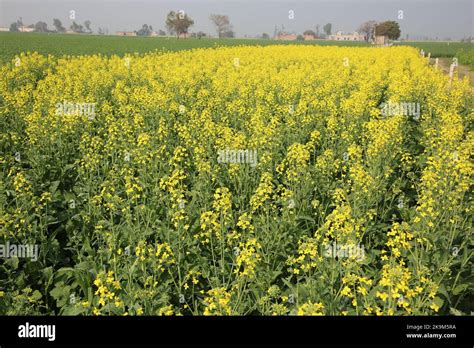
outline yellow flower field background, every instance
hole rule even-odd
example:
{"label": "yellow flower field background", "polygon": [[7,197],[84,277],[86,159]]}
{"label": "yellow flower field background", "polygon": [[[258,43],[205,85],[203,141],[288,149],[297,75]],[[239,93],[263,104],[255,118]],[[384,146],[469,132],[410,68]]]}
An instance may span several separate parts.
{"label": "yellow flower field background", "polygon": [[[0,264],[0,314],[163,315],[407,315],[470,314],[473,310],[472,237],[472,200],[473,98],[468,81],[451,80],[433,67],[414,47],[352,48],[346,47],[280,46],[204,49],[109,58],[101,56],[59,57],[24,54],[0,68],[0,242],[40,245],[37,261],[12,257]],[[382,105],[418,104],[420,114],[383,113]],[[237,155],[223,162],[217,157],[223,150]],[[95,105],[94,112],[87,113],[77,105]],[[243,154],[256,153],[255,166]]]}

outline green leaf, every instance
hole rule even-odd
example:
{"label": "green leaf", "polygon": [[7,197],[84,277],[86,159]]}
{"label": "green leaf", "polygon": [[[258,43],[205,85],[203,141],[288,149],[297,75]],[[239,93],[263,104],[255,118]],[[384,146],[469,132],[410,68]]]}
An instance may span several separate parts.
{"label": "green leaf", "polygon": [[435,297],[433,301],[434,301],[434,302],[437,306],[442,307],[444,303],[444,300],[439,297]]}
{"label": "green leaf", "polygon": [[32,299],[35,301],[36,301],[42,298],[42,293],[37,290],[35,290],[30,297]]}
{"label": "green leaf", "polygon": [[442,283],[438,290],[438,292],[446,297],[446,299],[450,299],[450,296],[446,289],[445,285],[443,284]]}
{"label": "green leaf", "polygon": [[65,284],[62,282],[58,282],[60,283],[57,283],[55,288],[54,289],[50,291],[50,295],[55,299],[58,299],[62,296],[64,292],[64,287],[61,285]]}
{"label": "green leaf", "polygon": [[469,287],[469,284],[461,284],[457,286],[455,286],[457,287],[453,289],[453,295],[458,295],[464,291]]}
{"label": "green leaf", "polygon": [[75,306],[66,306],[68,307],[64,307],[61,314],[64,315],[75,316],[83,313],[88,309],[84,308],[79,308]]}
{"label": "green leaf", "polygon": [[460,316],[467,315],[461,311],[456,309],[452,307],[450,309],[450,314],[457,316]]}
{"label": "green leaf", "polygon": [[53,195],[56,192],[58,187],[60,183],[60,181],[54,181],[52,182],[51,183],[50,187],[50,191]]}
{"label": "green leaf", "polygon": [[19,258],[15,256],[10,258],[6,261],[5,260],[5,264],[10,266],[13,270],[16,270],[18,268],[19,262]]}

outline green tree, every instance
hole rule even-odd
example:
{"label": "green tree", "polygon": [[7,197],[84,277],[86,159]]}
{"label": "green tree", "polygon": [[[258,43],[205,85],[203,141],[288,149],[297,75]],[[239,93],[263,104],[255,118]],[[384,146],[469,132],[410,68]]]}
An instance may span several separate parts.
{"label": "green tree", "polygon": [[151,25],[144,24],[141,29],[137,31],[137,35],[140,36],[150,36],[153,30],[153,29]]}
{"label": "green tree", "polygon": [[35,31],[38,32],[48,32],[47,23],[40,21],[38,21],[35,25]]}
{"label": "green tree", "polygon": [[78,24],[77,24],[74,20],[70,27],[71,30],[76,33],[83,33],[84,31],[84,29],[82,25]]}
{"label": "green tree", "polygon": [[92,33],[92,31],[90,27],[91,23],[91,21],[89,20],[87,20],[84,22],[84,26],[87,31],[87,32]]}
{"label": "green tree", "polygon": [[15,22],[11,24],[10,27],[9,31],[12,32],[19,32],[20,30],[20,29],[17,22]]}
{"label": "green tree", "polygon": [[331,23],[327,23],[327,24],[323,26],[323,31],[325,32],[326,36],[327,36],[331,35],[332,29],[332,25]]}
{"label": "green tree", "polygon": [[222,37],[225,38],[234,38],[235,36],[235,32],[231,30],[227,30],[229,31],[224,32]]}
{"label": "green tree", "polygon": [[376,26],[376,35],[387,35],[389,39],[393,40],[397,40],[400,37],[401,33],[400,27],[398,23],[394,21],[385,21]]}
{"label": "green tree", "polygon": [[54,19],[53,20],[53,25],[55,28],[57,32],[65,32],[66,30],[63,26],[60,20],[56,18]]}
{"label": "green tree", "polygon": [[11,24],[10,29],[10,31],[15,32],[19,32],[23,26],[22,18],[20,16],[20,19],[15,22]]}

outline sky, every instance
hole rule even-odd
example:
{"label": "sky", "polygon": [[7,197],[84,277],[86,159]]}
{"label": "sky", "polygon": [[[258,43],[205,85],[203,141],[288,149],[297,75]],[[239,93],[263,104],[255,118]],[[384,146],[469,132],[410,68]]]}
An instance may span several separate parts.
{"label": "sky", "polygon": [[[273,36],[275,25],[284,26],[286,31],[300,33],[308,29],[314,30],[317,23],[322,28],[325,23],[332,23],[332,32],[341,31],[351,32],[355,30],[364,22],[368,20],[382,21],[387,20],[396,20],[401,26],[402,38],[421,39],[425,38],[458,39],[474,35],[474,0],[286,0],[103,0],[0,0],[0,27],[9,27],[11,23],[21,17],[25,25],[33,24],[40,20],[46,22],[52,30],[53,17],[60,19],[65,27],[69,27],[72,22],[69,11],[75,11],[76,21],[81,24],[86,20],[90,20],[92,29],[96,32],[99,27],[108,29],[110,34],[116,31],[131,31],[140,29],[144,23],[152,25],[155,30],[165,29],[166,14],[172,10],[184,10],[196,23],[190,28],[191,32],[201,31],[215,35],[215,29],[209,19],[210,14],[224,14],[229,16],[235,32],[238,37],[259,35],[265,32]],[[294,18],[290,18],[290,10],[294,14]],[[403,18],[398,17],[403,13]]]}

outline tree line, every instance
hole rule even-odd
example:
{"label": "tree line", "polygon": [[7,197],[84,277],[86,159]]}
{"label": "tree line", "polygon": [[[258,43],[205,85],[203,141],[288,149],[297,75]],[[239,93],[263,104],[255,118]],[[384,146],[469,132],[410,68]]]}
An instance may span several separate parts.
{"label": "tree line", "polygon": [[[389,39],[395,40],[400,37],[401,31],[398,23],[394,21],[377,22],[373,20],[362,23],[358,30],[360,33],[365,34],[366,41],[372,41],[376,35],[387,35]],[[165,24],[168,34],[186,38],[189,33],[189,28],[194,25],[194,21],[188,14],[182,11],[170,11],[166,17]],[[22,31],[24,27],[31,28],[36,32],[54,32],[63,33],[67,31],[60,20],[56,18],[53,19],[54,30],[49,30],[47,23],[43,21],[39,21],[35,24],[24,26],[21,18],[10,25],[10,31],[15,32]],[[236,37],[230,22],[229,16],[220,14],[211,14],[209,18],[216,28],[216,33],[219,38],[231,38]],[[309,29],[304,32],[303,35],[309,35],[318,38],[325,38],[331,35],[332,31],[332,24],[328,23],[323,26],[322,34],[320,31],[320,26],[316,25],[315,30]],[[73,21],[69,28],[73,33],[93,33],[90,20],[86,20],[83,24],[77,23]],[[154,31],[151,25],[143,23],[142,27],[134,32],[139,36],[150,36]],[[191,36],[199,38],[207,36],[206,33],[200,32],[191,34]],[[166,31],[159,29],[157,34],[161,36],[166,35]],[[108,31],[99,27],[98,34],[104,34]],[[260,38],[269,39],[270,37],[267,33],[263,33]],[[274,36],[278,35],[276,26]],[[301,34],[298,38],[302,39]]]}
{"label": "tree line", "polygon": [[[17,32],[22,31],[23,28],[29,28],[34,29],[35,32],[57,32],[62,33],[67,31],[60,20],[56,18],[53,19],[54,30],[50,30],[47,23],[43,21],[39,21],[35,24],[28,25],[24,25],[24,24],[21,18],[11,24],[9,30],[12,32]],[[75,21],[70,25],[69,29],[74,32],[79,33],[92,33],[91,24],[92,24],[90,20],[86,20],[83,24],[77,23]]]}
{"label": "tree line", "polygon": [[[182,36],[186,37],[189,32],[189,28],[194,25],[194,20],[188,14],[183,11],[170,11],[166,16],[165,24],[168,34],[177,36],[178,38]],[[29,28],[36,32],[52,32],[63,33],[68,30],[64,27],[60,19],[54,18],[53,23],[54,29],[49,29],[47,23],[43,21],[39,21],[35,24],[25,25],[21,18],[10,24],[10,32],[19,32],[24,30],[24,28]],[[216,31],[219,38],[231,38],[236,37],[228,15],[215,14],[211,14],[209,18],[216,28]],[[93,33],[90,20],[87,20],[82,24],[74,22],[69,26],[69,30],[75,33]],[[148,24],[143,24],[141,28],[134,31],[138,36],[150,36],[154,31],[152,26]],[[204,32],[199,32],[192,35],[200,38],[208,35]],[[107,33],[106,29],[98,28],[98,33],[103,34]],[[166,35],[165,31],[160,29],[157,33],[159,35]]]}

